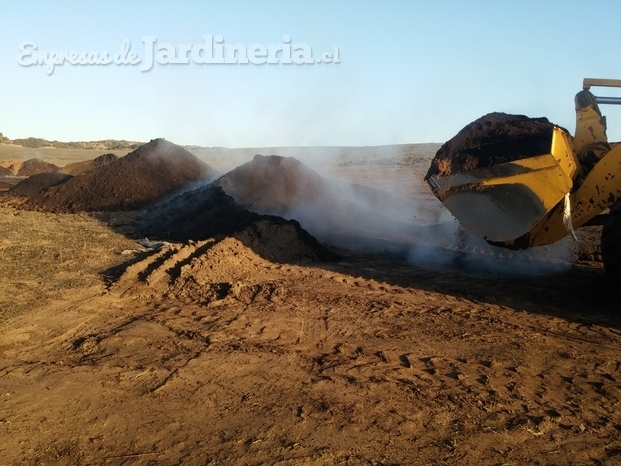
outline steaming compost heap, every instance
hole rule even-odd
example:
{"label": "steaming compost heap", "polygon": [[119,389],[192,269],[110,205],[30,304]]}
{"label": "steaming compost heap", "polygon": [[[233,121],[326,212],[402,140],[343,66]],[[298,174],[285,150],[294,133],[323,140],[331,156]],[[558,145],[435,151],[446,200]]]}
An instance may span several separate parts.
{"label": "steaming compost heap", "polygon": [[238,202],[256,211],[281,215],[286,214],[302,204],[311,201],[317,201],[324,197],[328,189],[326,180],[312,169],[293,157],[265,156],[257,154],[251,161],[232,170],[217,180],[215,184],[222,187],[224,191]]}
{"label": "steaming compost heap", "polygon": [[292,157],[256,155],[251,161],[232,170],[207,186],[184,193],[151,209],[141,220],[141,230],[145,236],[175,241],[201,240],[220,235],[233,235],[263,257],[276,261],[308,259],[329,260],[333,255],[314,238],[335,244],[334,238],[360,237],[381,229],[394,231],[395,225],[406,228],[403,224],[384,215],[389,206],[403,207],[407,201],[375,189],[329,179]]}
{"label": "steaming compost heap", "polygon": [[185,149],[163,139],[155,139],[116,161],[76,176],[64,183],[50,188],[29,198],[26,203],[26,207],[54,212],[103,211],[124,211],[144,208],[196,181],[212,178],[217,174],[210,166],[201,161]]}
{"label": "steaming compost heap", "polygon": [[549,122],[548,118],[532,118],[522,115],[514,115],[503,113],[490,113],[474,121],[466,126],[455,136],[444,144],[437,152],[425,177],[425,180],[434,175],[446,176],[474,169],[487,167],[548,153],[550,149],[553,129],[555,125]]}
{"label": "steaming compost heap", "polygon": [[58,172],[47,172],[33,175],[21,181],[10,189],[8,190],[7,194],[10,195],[22,197],[30,197],[46,189],[63,183],[69,180],[73,176]]}
{"label": "steaming compost heap", "polygon": [[295,219],[307,230],[321,240],[330,241],[336,236],[365,236],[372,232],[393,233],[397,231],[403,232],[412,226],[403,221],[412,217],[415,207],[408,201],[377,189],[326,178],[293,157],[271,156],[256,155],[251,161],[232,170],[215,181],[215,185],[219,186],[238,203],[257,213],[277,215],[290,219]]}

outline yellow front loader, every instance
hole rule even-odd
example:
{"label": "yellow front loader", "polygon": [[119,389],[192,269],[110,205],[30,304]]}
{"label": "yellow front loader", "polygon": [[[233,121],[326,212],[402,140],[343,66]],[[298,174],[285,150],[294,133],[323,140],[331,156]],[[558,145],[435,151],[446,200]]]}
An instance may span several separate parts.
{"label": "yellow front loader", "polygon": [[576,129],[573,137],[560,127],[554,127],[547,152],[510,162],[444,176],[433,175],[426,179],[434,193],[440,199],[467,231],[493,245],[513,249],[521,249],[553,243],[605,214],[601,240],[604,265],[610,276],[616,281],[621,281],[621,143],[609,143],[606,134],[606,119],[601,113],[599,104],[621,104],[620,97],[596,97],[590,90],[592,86],[621,87],[621,80],[584,79],[583,89],[575,96],[576,112]]}

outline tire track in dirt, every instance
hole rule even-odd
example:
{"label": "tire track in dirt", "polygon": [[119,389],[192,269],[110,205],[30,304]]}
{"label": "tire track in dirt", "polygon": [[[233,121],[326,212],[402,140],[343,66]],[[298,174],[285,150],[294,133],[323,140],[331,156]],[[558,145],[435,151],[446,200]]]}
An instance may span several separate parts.
{"label": "tire track in dirt", "polygon": [[[501,463],[529,464],[537,451],[541,464],[558,464],[559,454],[578,463],[592,459],[613,460],[618,456],[620,416],[616,411],[621,395],[618,350],[621,338],[615,325],[529,312],[485,299],[477,287],[470,293],[444,294],[424,285],[434,279],[437,286],[467,287],[482,279],[403,267],[397,263],[348,259],[332,264],[277,264],[266,261],[232,237],[223,240],[173,246],[132,265],[110,290],[81,307],[82,321],[72,324],[39,350],[24,368],[7,373],[3,382],[25,388],[24,379],[46,385],[56,406],[51,414],[76,413],[62,419],[98,419],[87,424],[54,421],[39,438],[50,442],[62,431],[66,438],[93,438],[86,443],[77,440],[66,448],[73,456],[88,459],[129,454],[118,447],[126,436],[135,439],[129,452],[150,454],[144,460],[173,463],[180,458],[196,461],[200,452],[208,451],[211,459],[222,463],[261,462],[372,462],[411,463],[412,458],[428,458],[438,462]],[[34,403],[26,414],[23,403],[32,396],[14,391],[1,417],[28,444],[17,413],[30,415],[45,408]],[[41,449],[23,455],[34,460],[45,457]],[[126,412],[143,413],[128,423]],[[95,398],[88,387],[100,387]],[[69,411],[69,400],[81,412]]]}

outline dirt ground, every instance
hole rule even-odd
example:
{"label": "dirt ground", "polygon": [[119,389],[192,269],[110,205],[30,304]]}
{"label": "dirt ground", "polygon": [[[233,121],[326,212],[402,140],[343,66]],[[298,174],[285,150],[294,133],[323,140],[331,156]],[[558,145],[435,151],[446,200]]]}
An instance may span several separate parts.
{"label": "dirt ground", "polygon": [[[580,231],[580,241],[573,245],[573,262],[561,271],[538,277],[477,271],[465,258],[482,261],[487,252],[471,250],[438,267],[416,265],[390,254],[374,254],[338,248],[336,262],[272,263],[233,237],[178,244],[157,252],[129,252],[141,247],[131,239],[131,215],[121,218],[25,212],[2,206],[0,256],[3,279],[0,288],[0,456],[2,464],[49,464],[156,465],[196,464],[359,465],[433,464],[548,465],[621,464],[621,322],[617,290],[607,282],[599,255],[597,226]],[[419,168],[347,166],[336,169],[336,174],[375,187],[384,187],[421,205],[422,217],[432,222],[441,217],[440,206],[428,193]],[[513,258],[500,258],[511,266]]]}

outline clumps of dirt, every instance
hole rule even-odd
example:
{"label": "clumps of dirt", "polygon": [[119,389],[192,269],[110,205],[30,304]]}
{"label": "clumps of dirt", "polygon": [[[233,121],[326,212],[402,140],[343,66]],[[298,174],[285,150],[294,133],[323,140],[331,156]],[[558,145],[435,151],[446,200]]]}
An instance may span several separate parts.
{"label": "clumps of dirt", "polygon": [[59,170],[59,167],[51,163],[49,163],[37,158],[33,158],[25,161],[22,164],[14,173],[18,176],[28,177],[36,174],[48,172],[55,172]]}
{"label": "clumps of dirt", "polygon": [[191,240],[195,241],[224,236],[234,236],[261,256],[275,262],[284,262],[308,260],[318,260],[325,261],[334,259],[334,255],[322,245],[295,220],[286,220],[281,217],[253,212],[238,203],[218,186],[207,185],[184,193],[158,205],[148,211],[138,222],[140,233],[147,237],[181,242]]}
{"label": "clumps of dirt", "polygon": [[186,261],[188,265],[181,268],[179,276],[170,281],[167,288],[162,287],[162,281],[151,288],[162,291],[166,297],[173,297],[182,301],[197,302],[204,304],[228,298],[246,304],[259,301],[263,304],[283,299],[287,294],[287,285],[284,279],[279,280],[270,279],[270,270],[274,267],[261,254],[249,248],[236,238],[227,238],[203,246],[204,252],[199,247]]}
{"label": "clumps of dirt", "polygon": [[96,168],[74,177],[60,185],[54,186],[29,198],[24,205],[27,208],[52,212],[109,211],[120,211],[139,210],[181,190],[196,182],[213,179],[217,174],[212,168],[183,148],[163,139],[155,139],[144,145],[113,163]]}
{"label": "clumps of dirt", "polygon": [[10,189],[8,190],[7,194],[12,196],[25,197],[30,197],[49,188],[64,183],[73,177],[70,175],[58,172],[48,172],[33,175],[21,181]]}
{"label": "clumps of dirt", "polygon": [[437,152],[425,177],[427,179],[434,175],[445,176],[475,169],[482,168],[548,153],[550,149],[553,130],[555,125],[546,118],[532,118],[522,115],[515,115],[503,113],[489,113],[467,125],[455,136],[444,144]]}
{"label": "clumps of dirt", "polygon": [[296,220],[286,220],[279,217],[262,216],[262,218],[253,222],[235,233],[234,237],[247,247],[251,249],[260,256],[270,261],[284,263],[303,261],[309,260],[314,261],[329,261],[335,259],[335,255],[319,243],[316,238],[302,228]]}
{"label": "clumps of dirt", "polygon": [[284,270],[274,278],[274,269],[282,270],[258,252],[247,246],[239,238],[227,237],[182,244],[175,244],[144,259],[129,266],[113,286],[121,294],[127,296],[140,296],[152,298],[174,298],[186,303],[198,303],[206,305],[214,301],[228,299],[247,304],[257,301],[265,303],[282,298],[287,294],[287,286],[284,282],[290,277]]}
{"label": "clumps of dirt", "polygon": [[75,176],[96,168],[108,165],[117,161],[119,157],[112,153],[108,153],[94,158],[96,159],[79,162],[71,163],[60,169],[61,172]]}

